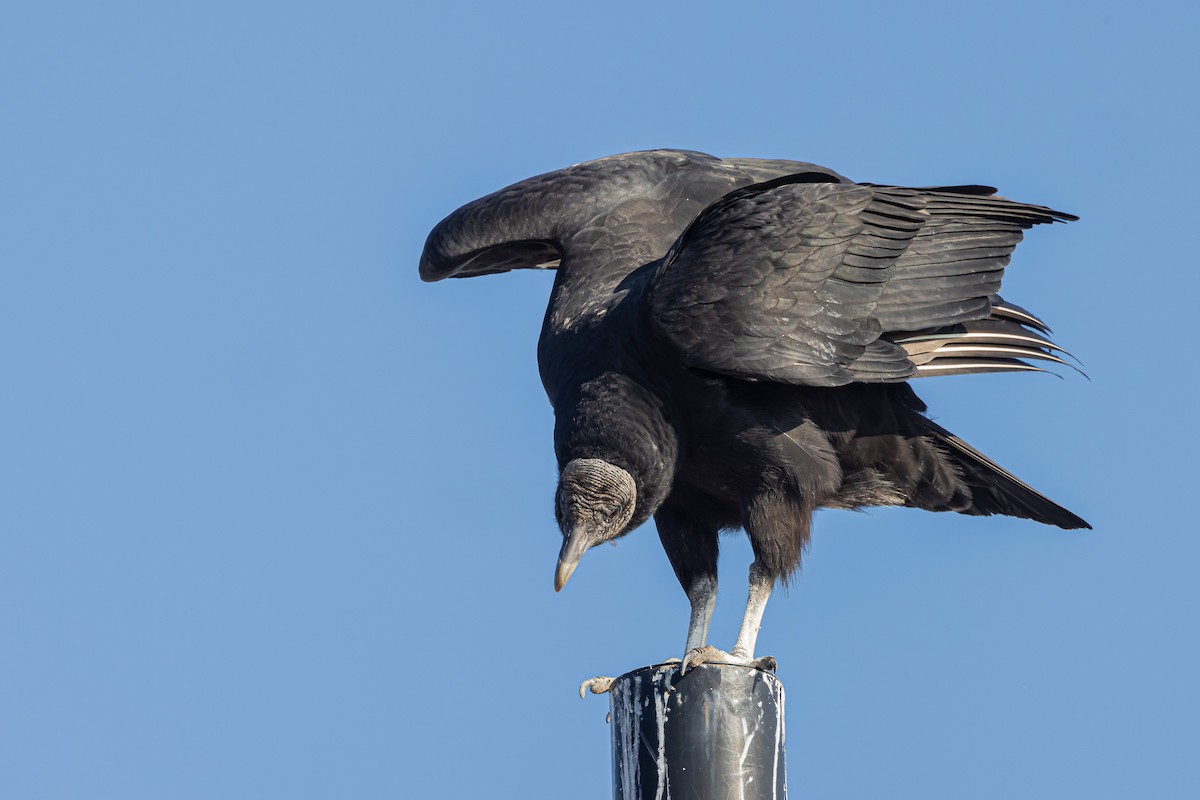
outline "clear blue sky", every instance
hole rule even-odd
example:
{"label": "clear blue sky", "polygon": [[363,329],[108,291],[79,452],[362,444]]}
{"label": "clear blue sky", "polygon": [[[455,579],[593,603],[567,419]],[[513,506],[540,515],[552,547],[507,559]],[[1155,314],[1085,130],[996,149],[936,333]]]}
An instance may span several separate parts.
{"label": "clear blue sky", "polygon": [[[1008,196],[1080,213],[1081,223],[1033,231],[1017,254],[1004,294],[1044,316],[1092,377],[990,376],[924,381],[917,387],[942,423],[1096,526],[1079,536],[1025,522],[905,511],[822,512],[799,585],[769,605],[759,651],[777,655],[787,689],[792,796],[819,798],[1200,797],[1196,484],[1197,144],[1195,6],[1182,3],[744,4],[214,3],[37,3],[7,9],[0,36],[0,797],[19,799],[608,797],[606,699],[574,697],[582,677],[622,672],[680,652],[688,608],[650,526],[587,558],[566,591],[554,595],[552,415],[537,378],[534,348],[551,280],[535,273],[421,285],[416,260],[430,226],[458,205],[526,176],[616,152],[660,146],[815,161],[862,180],[903,184],[994,183]],[[726,540],[714,640],[728,647],[740,616],[749,548],[741,536]]]}

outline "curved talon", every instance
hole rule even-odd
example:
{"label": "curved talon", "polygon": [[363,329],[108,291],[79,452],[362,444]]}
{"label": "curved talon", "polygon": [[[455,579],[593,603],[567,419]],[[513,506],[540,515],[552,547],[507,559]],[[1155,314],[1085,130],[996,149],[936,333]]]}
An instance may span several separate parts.
{"label": "curved talon", "polygon": [[705,645],[705,646],[694,648],[687,653],[681,662],[680,667],[680,677],[686,675],[687,670],[696,667],[713,660],[717,660],[728,656],[711,645]]}
{"label": "curved talon", "polygon": [[585,699],[587,690],[594,694],[602,694],[610,691],[614,678],[602,676],[598,676],[586,680],[581,683],[579,689],[579,695],[581,699]]}

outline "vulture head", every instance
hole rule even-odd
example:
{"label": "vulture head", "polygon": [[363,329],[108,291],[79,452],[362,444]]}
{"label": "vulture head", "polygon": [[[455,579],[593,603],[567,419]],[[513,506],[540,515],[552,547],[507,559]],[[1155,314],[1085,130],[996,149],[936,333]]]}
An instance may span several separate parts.
{"label": "vulture head", "polygon": [[575,570],[582,555],[593,546],[616,538],[623,534],[633,517],[637,503],[637,488],[634,480],[628,471],[604,460],[591,458],[578,458],[567,463],[561,471],[556,496],[556,517],[564,539],[559,555],[555,577],[555,590],[560,591]]}

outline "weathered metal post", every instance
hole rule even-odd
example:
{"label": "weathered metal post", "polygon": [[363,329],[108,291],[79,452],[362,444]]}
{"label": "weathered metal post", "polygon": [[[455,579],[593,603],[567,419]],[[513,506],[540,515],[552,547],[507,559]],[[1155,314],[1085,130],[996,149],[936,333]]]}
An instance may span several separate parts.
{"label": "weathered metal post", "polygon": [[719,664],[700,665],[680,677],[678,663],[646,667],[618,677],[611,687],[611,717],[614,800],[668,800],[672,798],[737,798],[741,800],[787,800],[784,728],[784,694],[781,682],[771,673],[750,667]]}

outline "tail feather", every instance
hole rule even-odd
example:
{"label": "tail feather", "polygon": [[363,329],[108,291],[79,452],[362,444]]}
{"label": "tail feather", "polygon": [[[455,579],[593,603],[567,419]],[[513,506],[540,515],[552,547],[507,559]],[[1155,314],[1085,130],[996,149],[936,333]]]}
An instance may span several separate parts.
{"label": "tail feather", "polygon": [[972,507],[963,513],[982,515],[1000,514],[1029,519],[1067,529],[1091,529],[1091,524],[1041,494],[958,437],[935,423],[928,421],[930,433],[961,471],[963,480],[972,491]]}
{"label": "tail feather", "polygon": [[887,333],[886,340],[900,346],[906,352],[908,361],[916,367],[916,377],[1008,371],[1048,371],[1026,360],[1050,362],[1066,366],[1086,376],[1080,368],[1062,358],[1078,359],[1048,338],[1050,331],[1044,322],[1023,308],[991,295],[989,317],[925,330]]}

